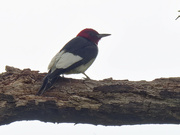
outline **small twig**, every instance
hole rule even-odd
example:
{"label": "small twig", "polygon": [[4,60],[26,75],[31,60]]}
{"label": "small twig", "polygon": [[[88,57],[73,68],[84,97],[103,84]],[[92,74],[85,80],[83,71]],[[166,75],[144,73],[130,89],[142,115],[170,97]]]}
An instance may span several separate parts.
{"label": "small twig", "polygon": [[[175,19],[176,21],[180,16],[180,15]],[[180,10],[178,11],[179,13],[180,11]]]}

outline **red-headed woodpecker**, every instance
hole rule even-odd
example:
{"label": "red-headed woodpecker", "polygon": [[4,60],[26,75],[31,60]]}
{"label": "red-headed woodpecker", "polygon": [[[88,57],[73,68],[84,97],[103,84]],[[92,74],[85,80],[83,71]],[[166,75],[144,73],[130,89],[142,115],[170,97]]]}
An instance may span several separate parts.
{"label": "red-headed woodpecker", "polygon": [[78,35],[67,43],[52,59],[48,67],[49,71],[47,75],[44,78],[43,83],[37,94],[38,95],[42,95],[45,91],[51,87],[59,76],[59,75],[64,74],[73,74],[80,73],[84,74],[87,78],[89,78],[85,73],[85,72],[90,66],[94,61],[98,53],[98,49],[97,45],[99,40],[103,37],[109,36],[111,34],[100,34],[96,31],[92,29],[87,28],[87,29],[82,30]]}

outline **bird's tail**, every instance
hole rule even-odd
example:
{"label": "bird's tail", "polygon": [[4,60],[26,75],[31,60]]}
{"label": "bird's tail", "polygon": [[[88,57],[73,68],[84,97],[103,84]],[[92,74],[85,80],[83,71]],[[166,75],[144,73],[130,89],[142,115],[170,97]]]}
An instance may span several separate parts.
{"label": "bird's tail", "polygon": [[41,87],[37,93],[38,94],[35,94],[40,96],[41,95],[52,86],[57,79],[58,77],[51,78],[48,73],[44,78],[43,81],[43,83]]}

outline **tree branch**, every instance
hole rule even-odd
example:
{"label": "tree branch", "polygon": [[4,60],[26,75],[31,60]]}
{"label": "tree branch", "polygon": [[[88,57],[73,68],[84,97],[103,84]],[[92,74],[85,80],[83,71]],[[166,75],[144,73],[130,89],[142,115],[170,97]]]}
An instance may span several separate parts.
{"label": "tree branch", "polygon": [[165,124],[169,123],[174,124],[180,124],[180,78],[163,78],[154,80],[150,82],[144,81],[138,81],[118,80],[106,79],[98,81],[92,80],[82,80],[66,78],[59,78],[54,86],[48,91],[43,94],[43,96],[37,96],[35,95],[39,88],[46,73],[38,73],[38,71],[32,71],[29,69],[22,70],[7,66],[5,73],[0,74],[0,125],[7,124],[15,121],[26,120],[38,120],[46,122],[55,122],[59,123],[63,122],[96,124],[107,125],[120,125],[143,124]]}
{"label": "tree branch", "polygon": [[[175,19],[176,21],[180,16],[180,15]],[[180,10],[178,11],[179,13],[180,11]]]}

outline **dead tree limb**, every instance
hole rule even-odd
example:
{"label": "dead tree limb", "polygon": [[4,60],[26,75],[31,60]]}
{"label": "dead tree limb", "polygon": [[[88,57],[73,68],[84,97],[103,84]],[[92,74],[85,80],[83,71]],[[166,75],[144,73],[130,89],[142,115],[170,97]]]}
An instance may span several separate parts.
{"label": "dead tree limb", "polygon": [[54,86],[48,91],[43,94],[43,96],[37,96],[35,95],[42,82],[45,73],[38,73],[38,71],[32,71],[29,69],[22,70],[7,66],[5,73],[0,74],[0,125],[7,124],[15,121],[28,120],[38,120],[46,122],[55,122],[59,123],[63,122],[96,124],[107,125],[121,125],[144,124],[165,124],[169,123],[174,124],[180,124],[180,78],[163,78],[154,80],[149,82],[145,81],[139,81],[117,80],[107,79],[99,81],[91,80],[82,80],[66,78],[59,78]]}
{"label": "dead tree limb", "polygon": [[[175,19],[176,21],[180,16],[180,15]],[[180,10],[178,11],[179,13],[180,11]]]}

